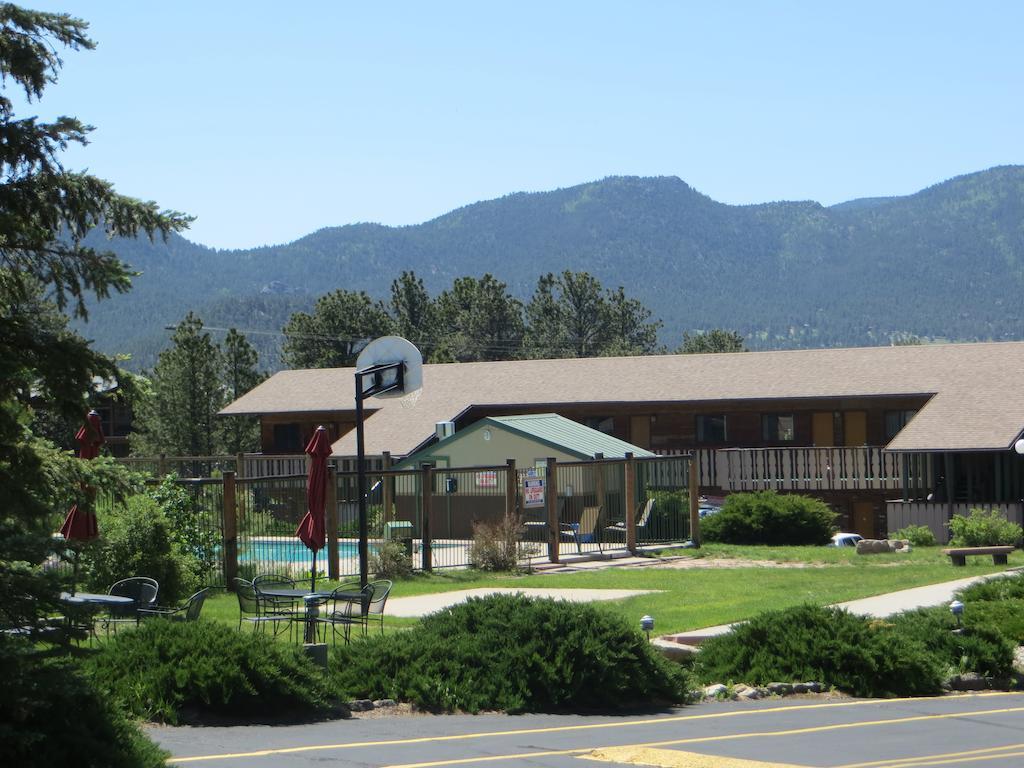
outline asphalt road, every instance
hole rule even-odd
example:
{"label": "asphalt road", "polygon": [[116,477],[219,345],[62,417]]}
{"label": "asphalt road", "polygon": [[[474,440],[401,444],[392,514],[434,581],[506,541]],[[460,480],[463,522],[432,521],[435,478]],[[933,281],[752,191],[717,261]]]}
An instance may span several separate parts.
{"label": "asphalt road", "polygon": [[155,727],[149,734],[173,754],[172,765],[206,768],[341,766],[416,768],[463,766],[586,768],[598,761],[608,765],[651,765],[669,768],[763,768],[783,766],[812,766],[816,768],[906,768],[953,765],[963,768],[1024,766],[1024,693],[993,693],[924,699],[868,700],[777,699],[754,702],[711,702],[654,714],[627,716],[484,715],[480,716],[402,716],[329,722],[310,725],[185,728]]}

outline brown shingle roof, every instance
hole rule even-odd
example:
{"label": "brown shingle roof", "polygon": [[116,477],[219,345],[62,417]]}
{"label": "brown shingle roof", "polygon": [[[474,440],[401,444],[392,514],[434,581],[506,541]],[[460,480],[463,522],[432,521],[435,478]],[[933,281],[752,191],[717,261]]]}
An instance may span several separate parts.
{"label": "brown shingle roof", "polygon": [[[929,394],[936,394],[889,446],[894,451],[1007,449],[1024,429],[1024,342],[987,343],[685,355],[424,365],[422,393],[416,406],[408,409],[398,400],[375,399],[365,404],[376,411],[367,420],[366,439],[367,453],[405,455],[433,433],[435,421],[451,420],[472,405],[546,405],[590,403],[664,403]],[[225,414],[303,413],[354,410],[354,368],[281,371],[221,411]],[[346,435],[334,444],[334,455],[354,455],[354,435]]]}

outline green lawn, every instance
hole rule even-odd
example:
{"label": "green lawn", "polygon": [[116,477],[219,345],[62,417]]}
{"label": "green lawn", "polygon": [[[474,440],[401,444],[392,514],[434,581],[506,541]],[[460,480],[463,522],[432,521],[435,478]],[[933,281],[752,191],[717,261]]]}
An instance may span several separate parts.
{"label": "green lawn", "polygon": [[[768,608],[782,608],[806,602],[830,604],[923,585],[1000,571],[1005,567],[992,565],[990,558],[970,558],[966,567],[954,569],[939,548],[919,548],[908,554],[857,556],[852,548],[800,547],[747,547],[708,545],[697,553],[702,557],[801,562],[815,566],[804,568],[770,568],[745,566],[701,569],[614,568],[560,575],[498,576],[471,571],[447,571],[395,583],[392,598],[490,586],[552,587],[610,589],[649,589],[661,592],[603,604],[635,623],[646,613],[654,616],[658,635],[747,619]],[[238,608],[234,594],[219,594],[207,601],[203,616],[237,624]],[[387,618],[388,629],[397,629],[415,624],[415,619]],[[1024,566],[1024,552],[1014,552],[1007,567]]]}

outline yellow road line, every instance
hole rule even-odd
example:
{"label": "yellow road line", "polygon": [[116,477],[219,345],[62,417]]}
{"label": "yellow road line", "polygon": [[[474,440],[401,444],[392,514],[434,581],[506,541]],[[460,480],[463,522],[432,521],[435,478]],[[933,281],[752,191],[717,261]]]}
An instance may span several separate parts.
{"label": "yellow road line", "polygon": [[[947,763],[926,763],[921,761],[943,760],[950,758],[957,762],[963,762],[968,759],[995,759],[1020,756],[1023,752],[1010,752],[1010,750],[1024,750],[1024,743],[1018,743],[1004,746],[929,755],[905,758],[894,758],[869,762],[853,763],[834,767],[838,768],[903,768],[907,766],[942,764]],[[993,753],[1007,753],[1005,754],[991,754]]]}
{"label": "yellow road line", "polygon": [[673,750],[626,747],[614,747],[598,750],[579,757],[585,759],[631,765],[652,766],[656,768],[806,768],[806,766],[725,757]]}
{"label": "yellow road line", "polygon": [[[881,720],[825,725],[779,731],[752,732],[668,740],[618,746],[630,746],[636,748],[648,748],[692,744],[733,741],[756,738],[771,738],[850,729],[959,718],[970,716],[1001,714],[1024,711],[1024,707],[1009,708],[916,716]],[[435,768],[442,766],[458,765],[479,762],[491,762],[552,755],[564,755],[589,753],[601,748],[588,747],[564,750],[531,752],[503,755],[497,755],[389,765],[384,768]]]}
{"label": "yellow road line", "polygon": [[566,726],[560,726],[413,738],[273,748],[245,752],[175,757],[169,758],[168,763],[184,763],[299,753],[323,750],[332,750],[403,745],[525,735],[620,728],[662,724],[766,715],[789,711],[807,711],[826,708],[842,709],[870,705],[883,705],[957,698],[967,699],[993,698],[1016,695],[1020,692],[994,692],[981,694],[966,694],[954,697],[915,698],[911,697],[880,700],[862,700],[833,702],[805,705],[792,705],[706,714],[683,715],[641,720]]}

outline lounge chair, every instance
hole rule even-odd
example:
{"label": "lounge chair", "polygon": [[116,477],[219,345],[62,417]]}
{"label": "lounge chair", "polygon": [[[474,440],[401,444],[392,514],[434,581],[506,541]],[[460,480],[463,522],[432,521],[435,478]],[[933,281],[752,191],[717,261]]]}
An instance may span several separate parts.
{"label": "lounge chair", "polygon": [[580,517],[579,523],[562,523],[560,531],[563,536],[575,542],[579,553],[582,553],[582,543],[597,543],[599,551],[601,551],[601,545],[598,527],[603,506],[585,507]]}
{"label": "lounge chair", "polygon": [[194,621],[198,619],[204,603],[209,593],[209,588],[204,588],[190,597],[183,605],[176,607],[155,607],[138,610],[139,618],[161,617],[167,619],[182,621]]}
{"label": "lounge chair", "polygon": [[[644,505],[642,511],[638,511],[635,520],[635,527],[638,540],[640,533],[646,529],[655,502],[654,498],[649,498]],[[627,533],[627,529],[625,521],[618,521],[604,528],[605,533],[625,537]]]}

